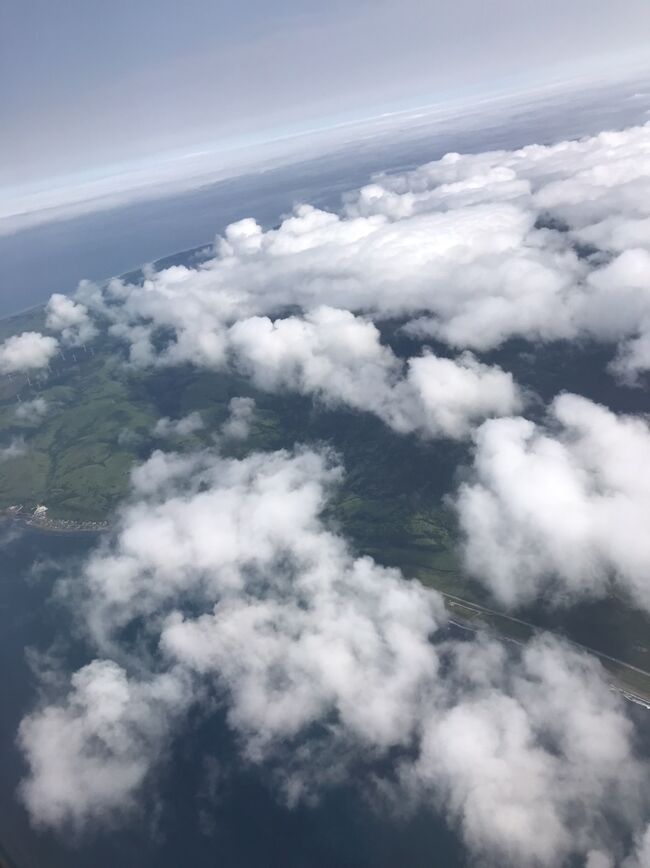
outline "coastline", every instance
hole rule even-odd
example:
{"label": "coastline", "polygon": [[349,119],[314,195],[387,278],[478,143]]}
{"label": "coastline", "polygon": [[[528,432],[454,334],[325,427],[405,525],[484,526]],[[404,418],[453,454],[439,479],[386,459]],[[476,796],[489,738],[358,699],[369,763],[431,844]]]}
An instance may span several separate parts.
{"label": "coastline", "polygon": [[[180,250],[165,254],[154,259],[151,263],[156,270],[166,267],[167,260],[183,259],[199,253],[212,247],[214,242],[212,239],[198,244],[194,244]],[[0,314],[0,323],[39,312],[45,309],[51,293],[43,301],[37,302],[19,310]],[[99,278],[93,278],[93,283],[103,286],[113,279],[128,279],[140,272],[144,265],[141,261],[140,263],[127,268],[119,273]],[[61,294],[71,297],[77,289],[77,285],[67,290],[58,290]]]}

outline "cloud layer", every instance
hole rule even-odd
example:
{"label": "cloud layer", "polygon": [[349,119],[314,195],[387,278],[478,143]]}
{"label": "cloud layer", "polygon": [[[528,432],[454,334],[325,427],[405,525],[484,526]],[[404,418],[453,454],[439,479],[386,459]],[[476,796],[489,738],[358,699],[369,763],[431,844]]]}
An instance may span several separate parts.
{"label": "cloud layer", "polygon": [[[640,830],[645,806],[644,766],[635,756],[633,731],[619,700],[602,679],[597,662],[549,638],[539,637],[520,653],[486,637],[460,641],[450,635],[441,597],[367,557],[355,558],[343,540],[325,526],[319,514],[342,472],[327,453],[300,450],[225,459],[212,452],[184,456],[158,453],[133,473],[133,500],[122,509],[116,532],[88,560],[77,605],[81,607],[100,656],[73,676],[68,693],[39,707],[22,722],[20,739],[30,770],[21,791],[35,823],[59,827],[109,819],[132,806],[189,709],[210,695],[222,700],[246,762],[265,764],[289,803],[312,797],[353,771],[362,788],[376,786],[402,806],[426,803],[447,814],[481,864],[558,866],[574,855],[612,847],[612,820]],[[391,757],[380,782],[372,763]]]}
{"label": "cloud layer", "polygon": [[[188,361],[200,365],[222,366],[228,350],[226,330],[234,322],[296,306],[308,313],[324,304],[377,317],[413,317],[412,332],[432,335],[458,349],[487,350],[515,336],[538,341],[589,336],[619,345],[617,372],[630,378],[647,367],[650,314],[650,252],[647,240],[650,124],[576,141],[470,155],[449,154],[408,174],[380,178],[348,198],[344,213],[335,214],[302,204],[275,229],[265,231],[250,217],[229,226],[216,245],[214,258],[196,268],[176,266],[148,275],[142,288],[112,281],[104,292],[89,284],[80,286],[79,299],[114,323],[113,331],[131,343],[133,359],[142,363]],[[154,350],[153,337],[162,328],[174,336],[162,353]]]}
{"label": "cloud layer", "polygon": [[462,437],[467,435],[473,423],[487,417],[507,414],[522,406],[522,399],[512,376],[499,368],[481,364],[469,352],[455,359],[439,358],[430,353],[408,360],[406,366],[383,344],[375,324],[342,310],[322,307],[304,316],[274,320],[255,316],[235,323],[228,331],[229,344],[238,368],[248,375],[258,387],[270,391],[294,391],[318,397],[328,405],[340,405],[376,414],[392,428],[403,433],[416,431],[426,436]]}
{"label": "cloud layer", "polygon": [[605,597],[614,587],[624,592],[634,604],[650,612],[650,546],[645,528],[650,508],[650,428],[646,419],[620,416],[582,397],[563,393],[552,403],[546,428],[522,418],[491,420],[481,425],[475,436],[474,479],[461,485],[456,502],[465,541],[465,557],[468,570],[487,583],[499,601],[508,606],[529,602],[540,596],[567,603],[581,597]]}
{"label": "cloud layer", "polygon": [[[180,266],[146,272],[143,287],[112,280],[104,289],[85,282],[78,290],[79,303],[129,347],[131,362],[140,365],[192,364],[215,369],[228,367],[251,378],[259,389],[309,394],[324,404],[373,413],[397,432],[433,437],[468,438],[488,418],[476,439],[475,483],[464,486],[457,501],[466,538],[466,561],[471,571],[490,586],[504,605],[517,605],[542,595],[555,600],[602,594],[615,583],[639,605],[648,608],[647,558],[641,525],[648,506],[643,468],[632,481],[609,480],[607,467],[625,463],[626,437],[612,437],[610,459],[583,454],[569,397],[561,398],[551,407],[552,430],[541,430],[517,415],[525,409],[525,397],[510,373],[480,360],[480,353],[515,337],[535,341],[592,339],[612,344],[611,373],[632,381],[650,366],[650,244],[646,230],[650,216],[650,124],[548,146],[531,145],[518,150],[447,156],[405,174],[381,177],[348,197],[340,215],[302,204],[276,228],[265,231],[251,218],[230,225],[216,242],[214,257],[195,268]],[[403,360],[381,338],[376,322],[387,317],[406,317],[409,335],[446,342],[457,354],[448,359],[423,348],[419,354]],[[597,414],[589,425],[625,432],[646,424],[619,421],[582,403],[582,415]],[[639,468],[648,464],[643,448]],[[516,463],[520,472],[507,479]]]}
{"label": "cloud layer", "polygon": [[50,298],[46,307],[46,327],[51,330],[60,333],[62,342],[70,346],[82,345],[94,338],[97,331],[84,305],[75,302],[65,295],[55,293]]}
{"label": "cloud layer", "polygon": [[105,821],[108,817],[126,813],[135,807],[134,799],[148,772],[153,758],[168,737],[172,713],[179,703],[190,701],[181,679],[168,674],[145,682],[128,679],[123,669],[110,660],[95,660],[72,675],[70,693],[64,705],[52,705],[25,719],[20,726],[19,742],[28,752],[33,776],[23,784],[22,795],[33,817],[40,825],[55,826],[65,821],[77,829],[91,820]]}

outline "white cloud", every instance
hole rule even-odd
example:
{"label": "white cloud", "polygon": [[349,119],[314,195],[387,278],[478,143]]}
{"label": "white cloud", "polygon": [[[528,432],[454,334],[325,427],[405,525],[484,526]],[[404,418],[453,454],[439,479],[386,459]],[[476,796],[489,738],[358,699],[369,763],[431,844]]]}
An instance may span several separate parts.
{"label": "white cloud", "polygon": [[[441,212],[415,214],[394,222],[380,214],[364,217],[343,217],[303,205],[276,230],[264,232],[250,220],[231,226],[218,244],[216,257],[196,270],[177,266],[152,276],[138,289],[116,285],[108,290],[107,301],[118,298],[120,303],[103,310],[123,322],[175,329],[177,342],[161,355],[161,362],[183,359],[206,365],[222,364],[223,350],[220,340],[225,325],[253,314],[274,313],[286,306],[297,305],[306,311],[324,304],[384,316],[431,310],[439,316],[450,344],[480,348],[493,346],[511,334],[554,335],[561,329],[571,335],[572,327],[561,324],[564,311],[554,308],[554,298],[585,270],[573,253],[558,244],[548,250],[543,246],[545,235],[534,228],[534,214],[506,201]],[[458,323],[464,318],[472,318],[462,329]],[[473,315],[474,307],[486,308]]]}
{"label": "white cloud", "polygon": [[[444,811],[460,829],[475,858],[488,865],[559,866],[575,854],[609,850],[610,816],[636,831],[645,802],[644,766],[634,755],[632,728],[617,697],[602,679],[598,662],[549,638],[538,638],[521,653],[488,638],[454,641],[445,630],[446,614],[440,596],[365,557],[357,558],[320,518],[329,490],[342,473],[328,454],[301,450],[226,459],[209,452],[183,456],[158,453],[133,473],[133,501],[123,508],[115,533],[92,554],[85,570],[82,599],[75,597],[103,658],[76,673],[67,697],[36,709],[21,726],[21,743],[30,768],[22,792],[34,820],[50,827],[110,818],[132,805],[189,704],[201,700],[201,685],[224,699],[228,720],[248,761],[267,763],[290,803],[315,794],[350,771],[352,760],[360,786],[376,784],[376,771],[364,778],[364,763],[385,759],[383,786],[402,805],[424,802]],[[138,653],[143,639],[159,650],[152,672]],[[110,661],[111,649],[121,654],[122,668]]]}
{"label": "white cloud", "polygon": [[236,363],[260,388],[272,391],[291,390],[316,396],[326,403],[374,413],[398,432],[420,432],[426,436],[465,437],[476,421],[494,415],[507,414],[522,406],[521,396],[512,376],[498,368],[481,364],[468,353],[454,360],[434,357],[431,353],[408,360],[406,365],[381,343],[379,332],[374,324],[347,311],[322,307],[302,317],[290,317],[273,321],[268,318],[256,317],[238,321],[228,332],[229,344]]}
{"label": "white cloud", "polygon": [[566,602],[582,597],[604,597],[614,586],[629,595],[635,605],[650,611],[650,544],[645,529],[650,511],[650,429],[645,419],[621,416],[576,395],[564,394],[554,400],[547,429],[522,418],[488,420],[477,432],[473,480],[462,485],[456,501],[465,541],[465,556],[468,569],[487,584],[502,603],[515,606],[541,596]]}
{"label": "white cloud", "polygon": [[466,436],[477,422],[488,417],[505,415],[523,406],[522,396],[511,375],[497,366],[490,366],[480,363],[469,353],[464,353],[455,359],[439,358],[430,353],[425,353],[422,357],[409,359],[407,381],[409,391],[415,396],[412,400],[417,407],[418,422],[417,427],[432,435],[439,433],[454,438]]}
{"label": "white cloud", "polygon": [[[184,323],[178,340],[156,356],[148,327],[115,324],[112,332],[131,341],[131,361],[139,365],[187,363],[218,368],[229,365],[252,378],[257,387],[270,391],[290,390],[315,397],[329,405],[373,413],[399,432],[416,432],[424,436],[461,438],[468,435],[473,425],[485,418],[520,411],[524,399],[511,375],[496,366],[483,365],[467,352],[454,359],[437,358],[430,353],[403,362],[382,342],[379,331],[372,321],[346,310],[322,306],[304,315],[274,319],[256,316],[244,318],[222,328],[193,337],[194,321],[185,305],[181,310]],[[161,437],[195,430],[196,413],[178,423],[164,418],[155,425],[154,433]],[[172,305],[165,316],[171,326],[176,308]],[[210,324],[210,317],[199,317],[205,330]],[[113,291],[123,300],[123,287],[117,286]]]}
{"label": "white cloud", "polygon": [[45,399],[41,397],[38,397],[28,401],[22,401],[17,407],[15,411],[15,417],[18,421],[31,423],[40,421],[45,416],[48,411],[48,405]]}
{"label": "white cloud", "polygon": [[[454,347],[483,351],[516,336],[532,340],[568,339],[586,335],[620,344],[623,361],[618,366],[630,375],[648,364],[644,351],[627,350],[628,342],[650,334],[647,256],[649,246],[643,230],[650,217],[650,124],[614,133],[604,133],[579,141],[468,155],[450,154],[404,175],[381,177],[348,198],[343,214],[335,214],[302,204],[275,229],[264,231],[251,217],[229,226],[216,245],[214,258],[194,269],[178,265],[148,276],[141,288],[113,281],[103,293],[88,283],[77,292],[79,300],[114,320],[113,332],[131,344],[133,360],[144,364],[188,362],[209,367],[222,367],[227,351],[227,327],[250,316],[273,315],[293,305],[307,313],[324,305],[379,317],[413,317],[415,332],[432,335]],[[161,351],[155,352],[150,338],[157,329],[171,330],[175,338]],[[575,245],[598,244],[598,254],[587,258]],[[608,264],[611,256],[619,256],[621,262]]]}
{"label": "white cloud", "polygon": [[234,397],[229,403],[229,416],[225,423],[222,425],[221,432],[226,438],[238,440],[242,440],[247,439],[250,433],[251,424],[255,414],[255,402],[253,398],[239,397]]}
{"label": "white cloud", "polygon": [[47,366],[58,349],[58,343],[55,338],[32,331],[9,337],[0,346],[0,373],[30,372]]}
{"label": "white cloud", "polygon": [[168,417],[164,417],[158,420],[154,426],[152,432],[154,436],[163,438],[176,437],[184,437],[192,434],[204,428],[204,422],[201,415],[197,410],[183,417],[175,420]]}
{"label": "white cloud", "polygon": [[516,665],[503,664],[503,648],[488,644],[483,650],[483,665],[477,667],[479,648],[460,644],[450,678],[458,680],[457,701],[431,714],[426,724],[417,760],[402,769],[407,781],[419,792],[443,791],[447,812],[459,823],[474,853],[490,865],[490,854],[497,865],[564,865],[569,853],[592,854],[594,848],[608,849],[607,834],[603,835],[597,817],[603,800],[623,799],[631,808],[626,821],[639,822],[634,795],[644,773],[629,754],[630,725],[622,719],[594,662],[542,637],[529,644]]}
{"label": "white cloud", "polygon": [[19,732],[19,743],[26,752],[33,775],[22,784],[21,793],[34,821],[41,826],[71,825],[77,829],[88,822],[104,820],[107,815],[124,813],[135,808],[134,796],[148,773],[152,754],[157,755],[162,749],[169,734],[170,723],[175,711],[186,708],[189,699],[183,681],[171,672],[145,682],[129,679],[121,667],[109,660],[95,660],[72,675],[70,694],[64,703],[45,706],[33,712],[22,721]]}
{"label": "white cloud", "polygon": [[61,339],[64,344],[72,346],[81,345],[93,339],[98,332],[92,321],[85,306],[62,294],[55,293],[50,298],[46,307],[46,328],[61,333]]}

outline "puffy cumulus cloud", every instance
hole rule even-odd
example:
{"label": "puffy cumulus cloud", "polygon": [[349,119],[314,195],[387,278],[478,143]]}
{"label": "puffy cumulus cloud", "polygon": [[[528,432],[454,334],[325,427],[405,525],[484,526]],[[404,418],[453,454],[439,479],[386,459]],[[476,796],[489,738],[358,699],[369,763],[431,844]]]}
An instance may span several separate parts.
{"label": "puffy cumulus cloud", "polygon": [[38,397],[28,401],[22,401],[15,410],[15,419],[21,422],[32,423],[40,421],[44,417],[48,411],[48,405],[46,400],[42,397]]}
{"label": "puffy cumulus cloud", "polygon": [[345,310],[322,307],[302,317],[293,316],[273,321],[267,317],[252,317],[234,324],[230,331],[230,341],[236,361],[247,373],[251,374],[259,387],[271,391],[291,389],[303,392],[319,392],[323,395],[357,407],[366,401],[365,393],[381,394],[391,382],[399,379],[400,363],[389,348],[381,344],[379,333],[374,324]]}
{"label": "puffy cumulus cloud", "polygon": [[650,543],[645,529],[650,508],[650,427],[644,418],[618,416],[603,407],[575,395],[563,394],[553,401],[547,428],[518,417],[487,421],[477,430],[473,479],[461,485],[456,503],[465,540],[464,549],[467,568],[489,586],[497,598],[508,606],[526,602],[540,595],[558,601],[604,596],[615,586],[629,596],[635,605],[650,611]]}
{"label": "puffy cumulus cloud", "polygon": [[[199,350],[187,330],[186,337],[192,353],[186,357],[179,342],[174,342],[156,356],[151,332],[142,326],[128,327],[132,362],[139,364],[171,364],[182,360],[212,367],[229,366],[251,377],[257,387],[269,391],[291,390],[318,398],[327,404],[376,414],[388,425],[400,432],[416,432],[424,436],[461,438],[467,436],[473,425],[488,417],[514,413],[522,408],[522,395],[511,375],[498,367],[482,364],[468,352],[455,359],[437,358],[430,353],[404,362],[382,343],[379,331],[371,320],[342,309],[322,306],[305,314],[274,319],[258,316],[246,317],[220,329],[213,337],[219,343],[216,354]],[[178,423],[160,419],[153,432],[161,436],[181,432],[177,425],[195,424],[189,419]],[[244,415],[251,415],[246,404],[232,405],[241,416],[241,424],[227,425],[223,433],[231,437],[236,430],[243,430]],[[112,329],[125,337],[123,324]]]}
{"label": "puffy cumulus cloud", "polygon": [[514,151],[496,151],[464,155],[452,153],[403,175],[381,177],[348,199],[347,212],[351,216],[384,214],[394,220],[432,211],[450,211],[488,203],[507,203],[524,206],[535,213],[561,221],[570,231],[572,236],[606,250],[619,252],[634,246],[648,247],[650,243],[642,231],[644,222],[650,215],[647,196],[650,189],[650,124],[614,132],[608,131],[578,140],[562,141],[551,146],[529,145]]}
{"label": "puffy cumulus cloud", "polygon": [[321,530],[318,515],[325,502],[325,489],[340,477],[340,470],[319,453],[303,452],[291,458],[286,453],[256,454],[242,461],[219,459],[207,452],[187,456],[155,452],[152,458],[134,471],[132,479],[136,500],[123,510],[121,533],[115,550],[100,550],[87,566],[87,578],[92,606],[91,624],[97,624],[97,637],[103,628],[129,622],[135,615],[151,615],[162,603],[187,592],[216,600],[230,585],[236,591],[244,586],[246,570],[260,571],[265,565],[268,569],[284,552],[291,553],[296,546],[313,546],[312,559],[318,559],[320,541],[331,541]]}
{"label": "puffy cumulus cloud", "polygon": [[45,336],[40,333],[31,331],[12,336],[0,344],[0,373],[7,373],[22,372],[26,373],[46,367],[58,350],[58,343],[56,339],[50,336]]}
{"label": "puffy cumulus cloud", "polygon": [[204,422],[202,416],[197,410],[183,417],[175,420],[168,417],[164,417],[158,420],[154,426],[152,432],[157,437],[163,438],[170,437],[182,437],[190,435],[204,428]]}
{"label": "puffy cumulus cloud", "polygon": [[[650,123],[646,125],[619,131],[609,131],[578,141],[561,143],[545,149],[525,148],[518,153],[530,161],[529,175],[535,184],[535,202],[540,209],[552,213],[567,223],[578,238],[597,244],[601,248],[619,251],[636,244],[645,221],[650,215],[647,198],[650,191]],[[641,246],[648,248],[650,243],[646,235]]]}
{"label": "puffy cumulus cloud", "polygon": [[605,265],[590,274],[588,281],[590,291],[581,314],[582,318],[592,333],[603,339],[612,340],[623,334],[632,336],[621,344],[617,355],[610,367],[622,379],[634,383],[639,371],[650,370],[650,252],[640,248],[632,248],[619,254]]}
{"label": "puffy cumulus cloud", "polygon": [[[177,266],[152,275],[137,289],[114,281],[99,299],[94,287],[81,287],[80,299],[89,298],[106,315],[115,318],[114,332],[132,343],[134,357],[151,357],[151,347],[143,348],[155,329],[173,329],[175,339],[155,358],[160,362],[188,361],[211,366],[223,363],[223,325],[251,315],[269,314],[295,304],[306,311],[322,304],[384,316],[430,310],[451,323],[441,336],[455,344],[480,349],[497,344],[515,332],[540,336],[574,333],[562,310],[553,309],[552,299],[568,289],[585,270],[573,251],[560,243],[544,246],[545,235],[534,228],[534,215],[510,203],[480,204],[456,212],[416,214],[395,222],[382,215],[349,218],[302,205],[275,230],[253,232],[258,243],[252,246],[250,223],[247,219],[246,245],[240,244],[241,227],[235,223],[217,245],[215,258],[196,269]],[[492,299],[479,314],[471,315],[484,296]],[[462,318],[469,320],[461,330]]]}
{"label": "puffy cumulus cloud", "polygon": [[592,858],[597,847],[605,857],[611,846],[597,820],[603,803],[611,798],[629,800],[631,810],[626,819],[634,825],[642,822],[643,810],[638,811],[638,787],[643,787],[644,768],[637,766],[630,754],[630,725],[622,716],[594,661],[572,652],[548,638],[541,637],[530,643],[516,661],[505,662],[503,647],[487,641],[483,647],[461,644],[453,648],[450,675],[457,688],[456,700],[432,711],[424,726],[417,759],[402,766],[401,773],[409,791],[436,796],[459,825],[479,864],[562,865],[572,852]]}
{"label": "puffy cumulus cloud", "polygon": [[[378,783],[376,761],[382,759],[382,789],[403,805],[424,803],[445,812],[461,831],[477,862],[493,865],[560,866],[577,854],[609,851],[615,823],[633,832],[642,827],[645,767],[634,755],[634,735],[619,698],[605,684],[596,661],[549,638],[538,638],[521,652],[486,637],[461,641],[451,637],[441,596],[366,557],[355,557],[343,540],[325,525],[320,513],[342,472],[328,453],[299,450],[225,459],[212,452],[181,456],[158,453],[133,472],[133,498],[124,508],[112,535],[89,557],[84,576],[81,607],[102,658],[74,674],[68,695],[40,707],[22,723],[20,739],[30,768],[22,792],[34,819],[51,826],[110,817],[132,804],[187,708],[203,696],[219,696],[246,761],[266,764],[290,803],[313,796],[323,787],[353,773],[363,787]],[[111,648],[138,674],[131,675],[111,661]],[[153,660],[139,656],[144,646],[159,649]]]}
{"label": "puffy cumulus cloud", "polygon": [[46,325],[48,329],[61,333],[61,339],[65,345],[81,345],[95,337],[97,330],[85,306],[62,294],[55,293],[50,298],[46,306]]}
{"label": "puffy cumulus cloud", "polygon": [[[347,208],[353,214],[387,213],[395,218],[436,208],[455,209],[486,202],[516,202],[534,215],[544,237],[536,236],[548,253],[567,242],[596,246],[584,271],[573,273],[573,282],[564,286],[544,284],[551,292],[543,293],[541,282],[521,294],[529,321],[522,320],[519,311],[508,310],[508,301],[501,292],[481,293],[489,329],[505,313],[503,335],[558,337],[585,334],[612,341],[633,339],[639,332],[644,345],[650,330],[648,251],[650,247],[648,231],[650,179],[650,125],[617,132],[608,132],[578,141],[562,142],[550,147],[532,145],[515,152],[502,151],[468,156],[450,154],[403,177],[389,178],[363,189]],[[434,309],[435,316],[415,321],[414,332],[433,333],[453,343],[466,341],[465,329],[478,327],[481,320],[442,316]],[[623,361],[614,368],[629,376],[638,370],[648,369],[649,361],[635,342],[633,351],[622,348]],[[487,338],[489,346],[499,341],[496,331]],[[612,255],[617,257],[611,265],[602,265]]]}
{"label": "puffy cumulus cloud", "polygon": [[254,399],[245,397],[235,397],[230,400],[229,405],[229,415],[225,423],[222,425],[221,432],[224,437],[235,440],[244,440],[248,438],[252,422],[254,418],[256,405]]}
{"label": "puffy cumulus cloud", "polygon": [[[223,366],[227,351],[226,327],[252,316],[274,315],[292,305],[306,312],[325,305],[379,317],[412,317],[414,331],[431,335],[459,349],[488,350],[515,336],[533,340],[567,339],[585,335],[621,344],[628,374],[648,365],[644,351],[626,350],[627,342],[646,337],[650,329],[647,271],[641,256],[648,253],[647,228],[650,195],[649,125],[550,146],[531,145],[519,150],[445,156],[404,175],[381,177],[349,197],[340,215],[302,204],[276,228],[264,231],[251,217],[229,226],[216,244],[214,257],[196,268],[174,266],[157,273],[149,271],[141,288],[113,281],[103,290],[85,283],[78,293],[79,301],[110,319],[114,333],[130,343],[133,360],[144,364],[188,362],[211,367]],[[643,273],[641,290],[626,281],[631,268]],[[624,257],[617,268],[608,269],[610,258]],[[167,335],[162,347],[153,336]],[[635,295],[625,314],[626,298]]]}
{"label": "puffy cumulus cloud", "polygon": [[411,399],[417,408],[415,412],[418,419],[417,427],[430,434],[440,433],[453,438],[465,436],[478,421],[488,417],[506,415],[514,409],[522,406],[523,399],[511,375],[497,366],[490,366],[480,363],[469,353],[464,353],[456,359],[439,358],[430,353],[425,353],[422,357],[409,359],[406,383],[415,400]]}
{"label": "puffy cumulus cloud", "polygon": [[379,332],[373,323],[347,311],[322,307],[302,317],[290,317],[273,321],[266,317],[248,318],[233,325],[229,331],[229,343],[237,365],[250,376],[258,387],[271,391],[292,390],[317,396],[326,403],[345,406],[375,414],[397,431],[456,438],[466,436],[475,422],[490,416],[507,414],[522,405],[521,396],[512,376],[499,368],[482,364],[467,353],[454,360],[436,357],[429,353],[404,363],[387,347],[381,344]]}
{"label": "puffy cumulus cloud", "polygon": [[[76,296],[90,310],[108,322],[111,334],[129,344],[131,362],[141,366],[157,364],[168,365],[187,363],[210,368],[221,368],[225,362],[224,323],[236,320],[241,303],[241,293],[215,283],[207,270],[174,266],[162,272],[152,274],[145,279],[142,287],[127,285],[116,279],[109,282],[102,290],[88,282],[81,282]],[[161,349],[156,349],[153,338],[159,331],[174,337]]]}
{"label": "puffy cumulus cloud", "polygon": [[41,826],[70,825],[78,829],[89,821],[105,819],[107,815],[129,811],[135,807],[133,797],[148,773],[152,754],[158,755],[166,743],[174,713],[186,709],[190,697],[182,678],[170,672],[144,682],[130,679],[121,667],[109,660],[96,660],[72,675],[70,693],[62,703],[43,706],[22,720],[19,731],[19,740],[32,770],[32,776],[22,784],[21,794],[33,820]]}

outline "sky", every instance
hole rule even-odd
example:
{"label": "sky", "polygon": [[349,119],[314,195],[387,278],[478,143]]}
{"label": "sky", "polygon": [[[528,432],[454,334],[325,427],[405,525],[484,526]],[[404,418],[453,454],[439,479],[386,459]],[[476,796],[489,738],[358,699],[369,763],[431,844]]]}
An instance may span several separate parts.
{"label": "sky", "polygon": [[60,0],[11,0],[4,10],[0,39],[0,109],[3,129],[0,186],[36,189],[78,183],[108,172],[116,174],[167,154],[189,156],[199,150],[218,151],[411,107],[495,91],[506,91],[581,74],[604,76],[641,60],[650,38],[650,7],[645,0],[623,0],[613,6],[610,0],[547,0],[542,16],[533,0],[459,0],[453,3],[436,0],[329,0],[284,0],[270,4],[264,0],[137,0]]}

